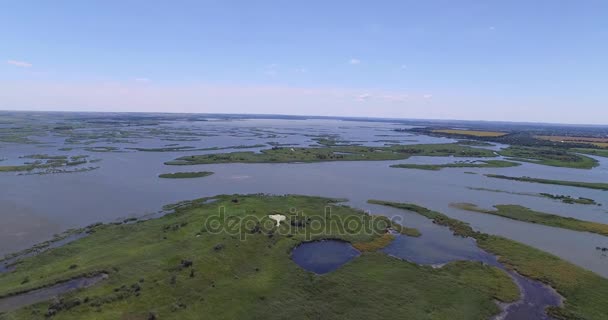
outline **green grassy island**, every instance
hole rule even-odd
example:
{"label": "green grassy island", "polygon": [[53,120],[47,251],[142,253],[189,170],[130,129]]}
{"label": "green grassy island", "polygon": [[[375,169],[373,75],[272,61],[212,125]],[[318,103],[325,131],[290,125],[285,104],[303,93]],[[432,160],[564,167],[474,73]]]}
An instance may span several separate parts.
{"label": "green grassy island", "polygon": [[416,169],[437,171],[446,168],[498,168],[519,166],[520,164],[515,162],[500,160],[480,160],[482,161],[468,162],[458,162],[446,164],[401,164],[391,165],[391,167],[396,168]]}
{"label": "green grassy island", "polygon": [[[487,319],[501,311],[495,301],[512,302],[519,298],[518,288],[503,270],[474,262],[453,262],[437,269],[400,260],[379,252],[364,252],[337,270],[320,276],[304,270],[289,258],[291,250],[304,241],[319,239],[337,239],[354,243],[371,243],[384,236],[386,228],[391,226],[384,217],[371,224],[371,234],[339,222],[348,218],[364,222],[374,221],[375,217],[345,206],[335,206],[338,200],[304,196],[227,195],[214,197],[217,201],[210,203],[208,198],[177,204],[174,212],[157,219],[128,224],[95,226],[87,237],[23,260],[11,272],[0,274],[0,297],[12,295],[85,275],[104,273],[109,277],[93,286],[65,294],[59,302],[43,302],[0,314],[0,319],[48,319],[47,314],[53,314],[52,319],[200,319],[202,314],[213,315],[213,319],[352,319],[391,318],[401,314],[416,319]],[[204,221],[219,212],[224,213],[219,225],[210,226]],[[269,213],[286,215],[286,220],[278,227],[268,217]],[[320,222],[321,232],[313,232],[311,220]],[[601,282],[596,282],[589,287],[592,294]],[[327,206],[332,208],[330,216],[323,215]],[[237,224],[244,219],[252,223]]]}
{"label": "green grassy island", "polygon": [[495,215],[519,221],[540,224],[548,226],[580,231],[595,233],[608,236],[608,225],[600,223],[576,219],[574,218],[534,211],[528,208],[518,205],[495,205],[496,210],[487,210],[470,203],[456,203],[451,206],[469,211]]}
{"label": "green grassy island", "polygon": [[559,180],[546,179],[527,177],[515,177],[502,175],[492,174],[485,174],[486,177],[516,181],[536,183],[547,184],[559,185],[575,187],[594,189],[604,190],[608,190],[608,183],[584,182],[571,181]]}
{"label": "green grassy island", "polygon": [[259,153],[249,152],[239,152],[198,155],[181,157],[164,164],[170,165],[182,165],[228,163],[281,163],[304,162],[345,161],[401,160],[414,156],[445,156],[468,157],[495,157],[496,155],[490,150],[469,147],[456,144],[424,144],[422,145],[399,145],[380,147],[361,146],[315,147],[306,148],[298,147],[274,147],[270,149],[263,150]]}
{"label": "green grassy island", "polygon": [[215,173],[212,172],[204,171],[201,172],[184,172],[168,173],[160,174],[158,178],[176,179],[193,178],[197,178],[209,176]]}
{"label": "green grassy island", "polygon": [[500,151],[499,154],[510,160],[522,161],[551,166],[584,169],[590,169],[599,165],[598,161],[592,158],[578,154],[562,149],[547,147],[533,147],[511,146]]}
{"label": "green grassy island", "polygon": [[500,262],[504,265],[527,277],[538,280],[549,285],[565,298],[563,307],[550,307],[547,313],[558,319],[575,319],[600,320],[605,319],[608,312],[608,305],[605,300],[608,295],[608,279],[563,260],[553,255],[537,249],[503,237],[490,235],[473,230],[468,224],[435,211],[413,204],[392,202],[377,200],[370,200],[369,203],[384,205],[411,211],[422,215],[432,220],[437,224],[449,227],[457,235],[474,238],[479,247],[498,256]]}
{"label": "green grassy island", "polygon": [[589,198],[581,197],[576,198],[566,195],[557,195],[546,193],[539,193],[540,196],[556,200],[558,200],[564,203],[571,204],[595,205],[601,206],[602,205],[598,203],[594,200]]}

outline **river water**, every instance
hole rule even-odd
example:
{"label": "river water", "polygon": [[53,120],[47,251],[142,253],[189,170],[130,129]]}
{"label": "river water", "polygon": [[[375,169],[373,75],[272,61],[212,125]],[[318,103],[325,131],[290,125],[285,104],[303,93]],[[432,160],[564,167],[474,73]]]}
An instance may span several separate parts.
{"label": "river water", "polygon": [[[30,145],[0,144],[0,158],[7,159],[1,163],[18,163],[20,156],[37,153],[60,154],[87,154],[100,160],[99,169],[87,172],[43,175],[18,175],[14,173],[0,173],[0,255],[26,248],[68,228],[81,227],[98,221],[108,222],[155,213],[166,203],[220,194],[247,193],[300,194],[347,198],[349,205],[381,214],[389,213],[393,209],[366,204],[368,198],[415,203],[470,223],[477,230],[507,237],[552,253],[608,278],[608,259],[595,247],[608,247],[608,238],[598,235],[524,223],[493,216],[464,211],[450,207],[451,202],[471,202],[487,208],[497,204],[518,204],[537,210],[581,219],[608,223],[608,192],[586,189],[509,181],[483,177],[484,173],[596,182],[608,180],[608,158],[598,158],[602,165],[591,170],[559,168],[526,163],[518,167],[486,169],[466,168],[452,168],[435,171],[389,168],[392,163],[441,163],[465,160],[460,158],[413,157],[407,160],[367,162],[336,162],[293,164],[225,164],[184,166],[167,166],[162,163],[180,156],[231,151],[257,151],[264,148],[212,151],[178,152],[87,152],[84,147],[112,145],[123,149],[129,147],[161,147],[173,142],[150,138],[131,138],[135,143],[99,143],[70,145],[74,150],[60,153],[59,148],[66,147],[63,136],[39,137],[46,145]],[[367,145],[434,143],[454,142],[449,139],[415,135],[392,131],[403,126],[398,124],[325,120],[243,120],[245,121],[172,122],[163,126],[174,128],[184,127],[216,135],[200,137],[200,141],[176,142],[183,146],[194,146],[198,148],[249,145],[271,142],[299,145],[313,145],[312,136],[335,134],[341,139]],[[448,261],[453,257],[475,252],[459,252],[463,247],[454,243],[450,234],[427,230],[420,224],[422,217],[401,212],[406,215],[404,223],[434,235],[407,243],[395,242],[391,249],[404,252],[427,251],[429,260]],[[521,193],[537,193],[542,192],[592,198],[604,206],[571,205],[549,199],[522,195],[475,190],[469,188],[498,189]],[[158,179],[158,174],[176,171],[214,171],[214,175],[198,179]]]}

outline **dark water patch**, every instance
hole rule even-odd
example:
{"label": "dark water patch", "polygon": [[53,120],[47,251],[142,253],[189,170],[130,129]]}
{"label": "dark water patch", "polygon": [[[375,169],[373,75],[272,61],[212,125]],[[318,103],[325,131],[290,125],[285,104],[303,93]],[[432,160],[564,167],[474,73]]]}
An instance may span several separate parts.
{"label": "dark water patch", "polygon": [[512,271],[507,271],[514,281],[518,286],[520,290],[520,299],[516,302],[507,304],[501,303],[502,312],[493,319],[498,320],[544,320],[555,319],[547,314],[545,310],[550,306],[560,306],[562,303],[562,297],[552,288],[538,281],[532,280]]}
{"label": "dark water patch", "polygon": [[423,265],[440,265],[458,260],[466,260],[481,261],[487,264],[493,265],[494,261],[492,256],[477,248],[473,240],[459,237],[454,237],[453,242],[441,242],[429,241],[429,238],[421,239],[426,236],[423,232],[423,236],[419,239],[400,235],[385,248],[381,251],[394,257]]}
{"label": "dark water patch", "polygon": [[304,269],[319,274],[323,274],[334,271],[353,259],[359,256],[360,252],[353,247],[350,243],[336,240],[322,240],[320,241],[306,242],[299,245],[292,251],[291,257],[294,262]]}
{"label": "dark water patch", "polygon": [[[562,298],[555,290],[539,281],[527,278],[511,270],[507,269],[499,262],[495,256],[480,249],[473,251],[464,249],[457,250],[442,243],[428,243],[423,247],[416,246],[415,239],[399,235],[396,240],[381,251],[397,258],[424,265],[432,265],[436,267],[440,267],[452,261],[463,260],[479,261],[485,264],[499,268],[507,272],[520,289],[520,299],[512,303],[498,303],[503,311],[493,319],[498,320],[546,320],[554,318],[547,315],[545,309],[550,306],[561,306]],[[454,241],[471,240],[463,238],[454,237]]]}
{"label": "dark water patch", "polygon": [[44,288],[37,289],[23,293],[3,298],[0,298],[0,312],[7,312],[15,310],[25,306],[49,300],[57,296],[79,289],[90,287],[107,278],[109,276],[103,273],[92,277],[84,277],[70,280]]}

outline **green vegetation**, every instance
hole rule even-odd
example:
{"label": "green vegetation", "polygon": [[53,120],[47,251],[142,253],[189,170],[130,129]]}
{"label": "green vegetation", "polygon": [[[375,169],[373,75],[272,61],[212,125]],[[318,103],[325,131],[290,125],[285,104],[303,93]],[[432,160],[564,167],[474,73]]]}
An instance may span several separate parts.
{"label": "green vegetation", "polygon": [[494,144],[487,142],[475,140],[459,140],[457,143],[462,145],[475,146],[481,147],[488,146],[494,146]]}
{"label": "green vegetation", "polygon": [[[109,278],[92,287],[65,294],[61,303],[44,302],[0,315],[0,319],[46,319],[45,314],[55,312],[54,319],[200,319],[202,313],[217,319],[308,319],[312,318],[345,319],[391,318],[399,314],[418,319],[487,319],[500,311],[494,300],[509,302],[518,299],[518,288],[503,270],[473,262],[455,262],[438,269],[399,260],[378,252],[367,252],[332,273],[318,276],[301,269],[289,257],[291,250],[307,238],[310,219],[320,218],[322,223],[330,224],[355,218],[370,222],[374,217],[344,206],[334,206],[337,200],[315,197],[293,196],[216,196],[217,202],[204,204],[208,199],[180,203],[176,211],[161,218],[131,224],[95,226],[87,237],[22,261],[13,272],[0,274],[0,297],[88,274],[105,271]],[[349,229],[348,224],[337,227],[312,236],[313,239],[330,238],[354,242],[370,242],[384,234],[385,224],[374,227],[378,234]],[[205,222],[211,215],[217,215],[220,207],[225,208],[225,219],[218,220],[225,230],[241,231],[236,236],[226,232],[212,232]],[[278,227],[266,216],[274,211],[287,216],[287,220]],[[258,217],[260,224],[232,224],[245,216]],[[332,206],[332,215],[328,218],[324,214],[326,206]]]}
{"label": "green vegetation", "polygon": [[548,253],[506,238],[486,234],[475,231],[466,223],[449,217],[445,215],[414,204],[398,203],[375,200],[369,200],[370,203],[379,204],[399,208],[416,212],[432,220],[437,224],[449,227],[455,234],[475,238],[479,247],[496,255],[502,264],[524,276],[538,280],[551,286],[561,294],[565,299],[563,307],[549,307],[548,313],[558,319],[572,319],[599,320],[606,319],[608,315],[608,305],[605,299],[608,295],[608,280],[592,272],[572,264]]}
{"label": "green vegetation", "polygon": [[456,203],[451,206],[464,210],[495,215],[519,221],[545,225],[548,226],[573,230],[595,233],[608,236],[608,225],[604,224],[576,219],[575,218],[539,212],[530,209],[519,205],[495,205],[496,210],[487,210],[470,203]]}
{"label": "green vegetation", "polygon": [[479,160],[481,161],[467,162],[462,161],[453,163],[445,164],[401,164],[391,165],[391,167],[396,168],[418,169],[425,170],[432,170],[436,171],[440,170],[444,168],[498,168],[518,166],[521,164],[515,162],[500,160]]}
{"label": "green vegetation", "polygon": [[[24,164],[20,165],[0,166],[0,172],[21,172],[39,170],[35,173],[42,173],[40,174],[48,173],[75,172],[70,170],[60,169],[61,168],[70,167],[82,165],[91,162],[87,160],[88,156],[84,155],[73,156],[57,155],[36,154],[32,155],[23,156],[20,158],[36,160],[32,162],[25,162]],[[45,170],[47,171],[40,171]]]}
{"label": "green vegetation", "polygon": [[227,163],[279,163],[302,162],[340,161],[381,160],[397,160],[406,159],[412,156],[446,156],[469,157],[494,157],[493,151],[473,148],[456,144],[423,144],[421,145],[405,145],[378,147],[358,146],[327,147],[315,148],[288,148],[274,147],[270,149],[263,150],[259,153],[249,152],[240,152],[217,154],[208,154],[182,157],[165,163],[168,165],[181,165]]}
{"label": "green vegetation", "polygon": [[213,172],[203,171],[199,172],[183,172],[169,173],[161,174],[160,173],[159,178],[179,179],[186,178],[196,178],[209,176],[213,174]]}
{"label": "green vegetation", "polygon": [[190,146],[179,146],[156,148],[140,148],[136,147],[126,148],[126,149],[144,152],[167,152],[190,151],[209,151],[231,149],[238,149],[259,148],[267,146],[263,144],[257,144],[255,145],[242,145],[222,147],[197,148]]}
{"label": "green vegetation", "polygon": [[589,198],[581,197],[575,198],[570,196],[564,195],[556,195],[545,193],[539,193],[540,196],[556,200],[559,200],[564,203],[571,204],[595,205],[601,206],[601,204],[599,204],[594,200]]}
{"label": "green vegetation", "polygon": [[110,146],[96,146],[94,147],[90,147],[84,148],[85,151],[94,152],[118,152],[120,149],[118,147]]}
{"label": "green vegetation", "polygon": [[386,233],[368,242],[356,242],[352,244],[354,248],[361,252],[374,252],[386,247],[395,239],[394,234]]}
{"label": "green vegetation", "polygon": [[498,152],[499,154],[511,160],[522,161],[551,166],[584,169],[590,169],[599,165],[598,161],[592,158],[576,154],[563,149],[547,147],[533,147],[511,146]]}
{"label": "green vegetation", "polygon": [[608,149],[603,149],[583,148],[574,148],[569,150],[571,150],[571,151],[585,154],[603,157],[608,157]]}
{"label": "green vegetation", "polygon": [[435,133],[440,133],[447,134],[463,136],[482,137],[498,137],[503,136],[509,133],[504,132],[490,131],[469,130],[453,129],[437,129],[431,131]]}
{"label": "green vegetation", "polygon": [[560,201],[567,204],[576,204],[591,205],[595,205],[602,206],[593,199],[581,197],[576,198],[566,195],[556,195],[545,193],[540,193],[518,192],[504,190],[475,187],[467,187],[468,189],[478,191],[485,191],[499,193],[504,193],[508,194],[528,196],[535,197],[542,197]]}
{"label": "green vegetation", "polygon": [[368,203],[387,206],[410,211],[420,214],[431,220],[438,225],[447,226],[453,231],[455,235],[466,237],[471,237],[475,238],[480,234],[473,230],[467,223],[454,219],[435,211],[410,203],[401,203],[378,200],[368,200]]}
{"label": "green vegetation", "polygon": [[558,180],[546,179],[527,177],[516,177],[500,175],[492,174],[485,174],[486,177],[501,179],[511,180],[516,181],[536,183],[569,186],[576,187],[594,189],[604,190],[608,190],[608,183],[582,182],[572,181]]}

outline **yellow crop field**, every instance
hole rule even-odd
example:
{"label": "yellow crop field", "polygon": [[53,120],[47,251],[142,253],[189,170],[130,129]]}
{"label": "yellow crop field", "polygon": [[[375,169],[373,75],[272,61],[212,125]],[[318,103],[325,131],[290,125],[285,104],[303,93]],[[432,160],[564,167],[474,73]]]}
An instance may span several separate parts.
{"label": "yellow crop field", "polygon": [[536,138],[546,140],[558,142],[571,143],[587,143],[595,145],[604,148],[608,148],[608,138],[581,137],[565,136],[536,136]]}

